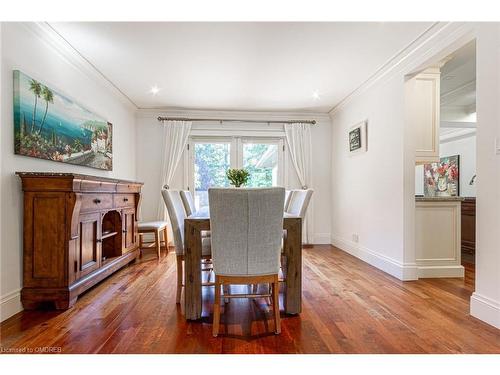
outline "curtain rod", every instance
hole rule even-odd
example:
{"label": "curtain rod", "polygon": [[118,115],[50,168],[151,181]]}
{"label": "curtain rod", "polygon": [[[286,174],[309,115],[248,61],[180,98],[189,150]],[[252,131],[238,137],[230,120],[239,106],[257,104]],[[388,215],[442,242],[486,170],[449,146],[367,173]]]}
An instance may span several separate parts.
{"label": "curtain rod", "polygon": [[164,117],[158,116],[158,121],[204,121],[225,122],[230,122],[253,123],[265,123],[269,124],[274,123],[286,124],[303,123],[314,125],[317,123],[316,120],[281,120],[283,121],[275,120],[253,120],[231,119],[213,119],[191,118]]}

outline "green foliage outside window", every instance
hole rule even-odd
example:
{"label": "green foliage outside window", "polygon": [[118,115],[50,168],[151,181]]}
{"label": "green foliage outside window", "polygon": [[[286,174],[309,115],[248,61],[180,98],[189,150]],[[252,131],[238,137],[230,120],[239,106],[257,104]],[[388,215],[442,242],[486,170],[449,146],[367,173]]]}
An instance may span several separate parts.
{"label": "green foliage outside window", "polygon": [[[230,145],[226,143],[195,143],[195,189],[198,191],[206,191],[211,187],[225,187],[229,186],[229,181],[226,175],[226,171],[231,168],[230,155]],[[245,144],[243,156],[243,168],[248,171],[250,176],[246,186],[251,187],[261,187],[272,186],[273,182],[273,167],[257,167],[259,161],[262,157],[269,147],[276,147],[276,145],[262,144],[254,143],[256,144]]]}

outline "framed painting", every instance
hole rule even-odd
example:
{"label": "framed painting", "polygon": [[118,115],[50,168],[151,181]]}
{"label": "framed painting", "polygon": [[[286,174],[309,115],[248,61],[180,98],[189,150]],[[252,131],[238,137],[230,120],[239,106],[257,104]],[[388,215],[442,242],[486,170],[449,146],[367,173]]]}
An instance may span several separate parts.
{"label": "framed painting", "polygon": [[460,158],[458,154],[453,156],[445,157],[440,158],[440,162],[438,163],[424,164],[424,195],[428,197],[452,197],[459,196],[460,193],[459,188],[459,166]]}
{"label": "framed painting", "polygon": [[348,137],[349,145],[349,154],[352,155],[363,152],[367,152],[367,120],[362,122],[355,125],[349,129]]}
{"label": "framed painting", "polygon": [[112,141],[112,124],[76,103],[72,100],[41,82],[28,76],[16,69],[13,73],[14,85],[14,148],[16,154],[43,159],[106,170],[112,170],[113,164]]}

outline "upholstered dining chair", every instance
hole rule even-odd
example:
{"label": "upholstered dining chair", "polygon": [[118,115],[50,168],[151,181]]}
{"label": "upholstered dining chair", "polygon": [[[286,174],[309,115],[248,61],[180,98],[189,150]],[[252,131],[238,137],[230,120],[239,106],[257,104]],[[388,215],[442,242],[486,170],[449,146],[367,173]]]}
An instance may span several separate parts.
{"label": "upholstered dining chair", "polygon": [[[181,196],[180,190],[162,189],[162,195],[166,205],[172,227],[177,263],[177,282],[176,303],[180,303],[183,284],[183,272],[184,250],[184,221],[187,216]],[[202,239],[202,259],[211,259],[211,251],[210,238],[206,237]]]}
{"label": "upholstered dining chair", "polygon": [[181,196],[185,209],[187,215],[189,216],[193,214],[196,210],[196,208],[193,196],[190,190],[183,190],[181,191],[180,192]]}
{"label": "upholstered dining chair", "polygon": [[[304,220],[313,193],[313,189],[297,189],[291,191],[288,205],[284,212],[292,215],[297,216]],[[284,252],[284,248],[282,245],[282,258],[281,256],[282,273],[283,277],[282,282],[286,283],[287,271],[284,266],[285,264]]]}
{"label": "upholstered dining chair", "polygon": [[[180,192],[187,216],[189,216],[196,212],[196,208],[193,196],[190,190],[182,190]],[[210,231],[202,231],[201,233],[202,237],[210,237]]]}
{"label": "upholstered dining chair", "polygon": [[314,190],[310,189],[302,190],[301,188],[296,190],[292,190],[290,196],[288,205],[285,211],[289,214],[294,215],[300,217],[304,219]]}
{"label": "upholstered dining chair", "polygon": [[290,190],[286,190],[285,193],[284,210],[286,213],[286,209],[287,210],[291,195],[291,191]]}
{"label": "upholstered dining chair", "polygon": [[281,330],[279,307],[279,283],[278,276],[280,265],[280,254],[283,224],[283,211],[285,192],[284,188],[236,189],[219,188],[209,189],[209,199],[212,247],[212,259],[215,278],[215,296],[213,326],[213,335],[217,336],[219,332],[221,301],[221,286],[235,284],[253,284],[264,283],[272,285],[272,293],[259,295],[253,294],[233,294],[223,297],[228,298],[239,298],[272,297],[275,323],[275,333],[279,334]]}

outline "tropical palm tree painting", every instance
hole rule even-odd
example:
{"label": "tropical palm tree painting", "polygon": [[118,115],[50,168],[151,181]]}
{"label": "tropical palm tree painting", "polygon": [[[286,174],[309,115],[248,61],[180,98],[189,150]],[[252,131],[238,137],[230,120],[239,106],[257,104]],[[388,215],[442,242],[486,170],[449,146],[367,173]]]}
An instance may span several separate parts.
{"label": "tropical palm tree painting", "polygon": [[112,125],[97,115],[84,108],[65,96],[48,87],[47,85],[16,70],[14,74],[14,111],[15,153],[22,155],[107,170],[112,170]]}

